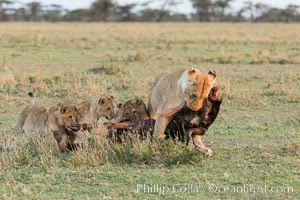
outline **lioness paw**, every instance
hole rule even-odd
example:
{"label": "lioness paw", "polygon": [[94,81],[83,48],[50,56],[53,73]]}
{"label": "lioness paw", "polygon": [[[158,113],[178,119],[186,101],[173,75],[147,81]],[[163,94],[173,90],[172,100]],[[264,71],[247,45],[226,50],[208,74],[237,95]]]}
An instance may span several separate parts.
{"label": "lioness paw", "polygon": [[212,156],[212,150],[207,148],[207,150],[206,148],[204,152],[205,154],[205,155],[209,157]]}
{"label": "lioness paw", "polygon": [[212,150],[208,148],[203,148],[205,149],[201,148],[197,148],[199,151],[203,153],[208,157],[212,156]]}

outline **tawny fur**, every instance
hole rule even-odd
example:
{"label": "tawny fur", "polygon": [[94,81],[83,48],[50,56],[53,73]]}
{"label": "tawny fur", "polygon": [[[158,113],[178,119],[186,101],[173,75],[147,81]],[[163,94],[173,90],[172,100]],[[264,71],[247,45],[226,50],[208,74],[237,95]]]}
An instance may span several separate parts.
{"label": "tawny fur", "polygon": [[164,137],[164,133],[167,125],[171,118],[173,116],[185,105],[190,109],[195,111],[199,110],[202,106],[203,101],[207,98],[210,90],[215,82],[216,77],[216,73],[211,71],[207,74],[197,69],[191,67],[187,69],[181,69],[169,74],[163,75],[156,79],[156,82],[151,92],[149,102],[148,104],[152,117],[156,118],[156,122],[154,131],[154,135],[160,137]]}
{"label": "tawny fur", "polygon": [[[107,127],[109,127],[108,132],[108,138],[118,143],[122,143],[122,136],[127,134],[128,130],[127,131],[125,126],[124,132],[120,126],[124,121],[125,125],[129,122],[133,124],[135,126],[141,126],[144,120],[150,119],[150,115],[144,103],[141,99],[132,99],[123,104],[122,103],[118,104],[118,110],[114,122],[118,124],[119,126],[114,128],[113,128],[109,126],[115,124],[113,123],[106,123]],[[136,134],[141,135],[139,136],[143,138],[146,134],[142,131],[137,131]]]}
{"label": "tawny fur", "polygon": [[41,107],[33,105],[28,106],[23,109],[19,117],[18,123],[11,134],[9,144],[9,148],[12,148],[16,139],[16,133],[21,132],[25,133],[27,137],[38,140],[45,139],[49,142],[53,151],[57,152],[62,151],[66,147],[66,143],[72,143],[75,141],[76,137],[75,133],[67,127],[71,125],[77,123],[78,111],[75,105],[69,104],[64,104],[60,107],[55,106],[48,109]]}
{"label": "tawny fur", "polygon": [[131,99],[124,104],[120,103],[118,106],[118,110],[114,122],[117,123],[121,121],[134,121],[132,122],[148,119],[146,118],[150,118],[150,115],[144,103],[141,99]]}
{"label": "tawny fur", "polygon": [[78,120],[79,123],[86,123],[93,124],[94,128],[97,127],[97,123],[100,118],[104,117],[109,120],[115,117],[114,104],[113,105],[114,99],[111,95],[111,97],[101,97],[95,100],[93,100],[85,101],[77,105],[79,113]]}

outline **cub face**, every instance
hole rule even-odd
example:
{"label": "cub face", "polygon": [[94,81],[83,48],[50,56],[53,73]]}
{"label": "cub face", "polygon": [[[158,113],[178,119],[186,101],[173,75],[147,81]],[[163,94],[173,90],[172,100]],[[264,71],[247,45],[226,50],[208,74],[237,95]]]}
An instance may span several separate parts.
{"label": "cub face", "polygon": [[77,124],[77,120],[79,112],[76,106],[71,104],[62,104],[59,111],[60,115],[60,121],[63,123],[61,124],[67,127],[72,125]]}
{"label": "cub face", "polygon": [[131,100],[130,100],[124,104],[124,113],[123,117],[130,120],[135,121],[142,120],[148,116],[148,112],[146,106],[142,100],[138,99],[133,99]]}
{"label": "cub face", "polygon": [[142,100],[138,99],[132,99],[123,104],[119,104],[118,107],[117,115],[116,119],[118,119],[118,121],[137,121],[142,120],[150,116],[146,107],[146,106]]}
{"label": "cub face", "polygon": [[114,103],[114,97],[112,96],[108,97],[103,97],[99,98],[98,103],[97,113],[100,117],[104,117],[109,120],[115,117],[115,113],[114,106],[113,101]]}

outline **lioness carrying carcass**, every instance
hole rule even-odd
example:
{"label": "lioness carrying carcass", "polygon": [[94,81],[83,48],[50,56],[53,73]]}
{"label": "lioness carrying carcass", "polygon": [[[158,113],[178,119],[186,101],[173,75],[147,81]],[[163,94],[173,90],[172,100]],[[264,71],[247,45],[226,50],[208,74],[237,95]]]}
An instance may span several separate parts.
{"label": "lioness carrying carcass", "polygon": [[172,73],[164,75],[160,75],[156,80],[152,89],[149,100],[148,104],[148,108],[152,117],[156,119],[155,127],[154,132],[154,136],[159,137],[164,137],[164,133],[168,124],[173,116],[181,109],[186,105],[190,109],[194,111],[198,111],[202,106],[203,101],[207,98],[210,90],[213,86],[215,82],[216,78],[216,71],[210,71],[206,74],[200,70],[190,67],[191,68],[178,70]]}
{"label": "lioness carrying carcass", "polygon": [[[208,129],[212,124],[215,120],[219,112],[220,107],[222,100],[219,87],[215,86],[210,90],[208,98],[204,101],[202,106],[199,111],[194,111],[186,107],[183,108],[177,113],[175,115],[167,126],[165,133],[165,138],[167,139],[171,137],[174,141],[177,137],[180,142],[187,141],[187,145],[190,137],[193,139],[193,144],[207,155],[209,156],[213,153],[210,149],[206,148],[201,139],[200,135],[204,135]],[[132,128],[130,134],[132,134],[132,130],[135,130],[134,134],[138,130],[144,133],[152,133],[155,120],[147,118],[141,118],[137,124],[135,120],[130,120],[130,117],[126,119],[128,120],[120,123],[110,124],[110,128],[115,129],[119,131],[119,135],[126,132],[130,128]],[[148,112],[145,106],[139,106],[139,112],[144,114],[148,113]],[[128,116],[134,116],[133,115],[132,110],[126,110]],[[140,105],[144,103],[140,100],[141,101]]]}

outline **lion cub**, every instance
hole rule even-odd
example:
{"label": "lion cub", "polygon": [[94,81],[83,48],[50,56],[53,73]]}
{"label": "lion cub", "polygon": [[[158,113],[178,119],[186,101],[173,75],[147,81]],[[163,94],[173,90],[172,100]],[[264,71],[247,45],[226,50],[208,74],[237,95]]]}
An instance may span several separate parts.
{"label": "lion cub", "polygon": [[[59,152],[65,150],[66,145],[67,144],[63,142],[74,143],[76,136],[70,127],[74,124],[77,124],[78,110],[76,106],[72,104],[64,104],[60,106],[54,106],[47,109],[46,108],[33,105],[29,105],[23,109],[19,117],[18,123],[11,134],[8,146],[10,150],[13,146],[16,138],[16,133],[21,131],[25,133],[29,138],[40,140],[44,138],[50,142],[50,145],[54,152]],[[32,98],[32,92],[28,94]],[[64,141],[66,137],[68,141]]]}
{"label": "lion cub", "polygon": [[78,119],[79,124],[85,123],[92,124],[93,128],[98,128],[97,123],[100,118],[100,117],[104,117],[109,120],[115,117],[114,104],[113,105],[114,100],[114,96],[108,97],[104,96],[106,97],[101,97],[95,100],[91,100],[85,101],[77,105],[79,114]]}
{"label": "lion cub", "polygon": [[139,99],[130,99],[132,100],[128,100],[126,103],[122,104],[123,103],[118,104],[118,109],[115,120],[114,120],[116,123],[124,121],[131,121],[135,122],[144,120],[151,117],[143,101]]}
{"label": "lion cub", "polygon": [[[145,126],[145,122],[148,122],[150,118],[150,115],[144,103],[141,99],[132,99],[123,104],[121,103],[118,104],[118,109],[116,114],[116,118],[114,120],[115,123],[106,123],[106,124],[108,128],[108,139],[120,144],[123,143],[122,138],[124,136],[130,135],[134,135],[138,136],[142,139],[145,139],[150,129],[150,127],[146,130],[144,131],[143,127]],[[116,124],[118,124],[119,128],[112,128]],[[133,126],[136,128],[132,129],[131,129],[127,126]],[[124,124],[126,126],[122,128],[121,129],[120,125]]]}

